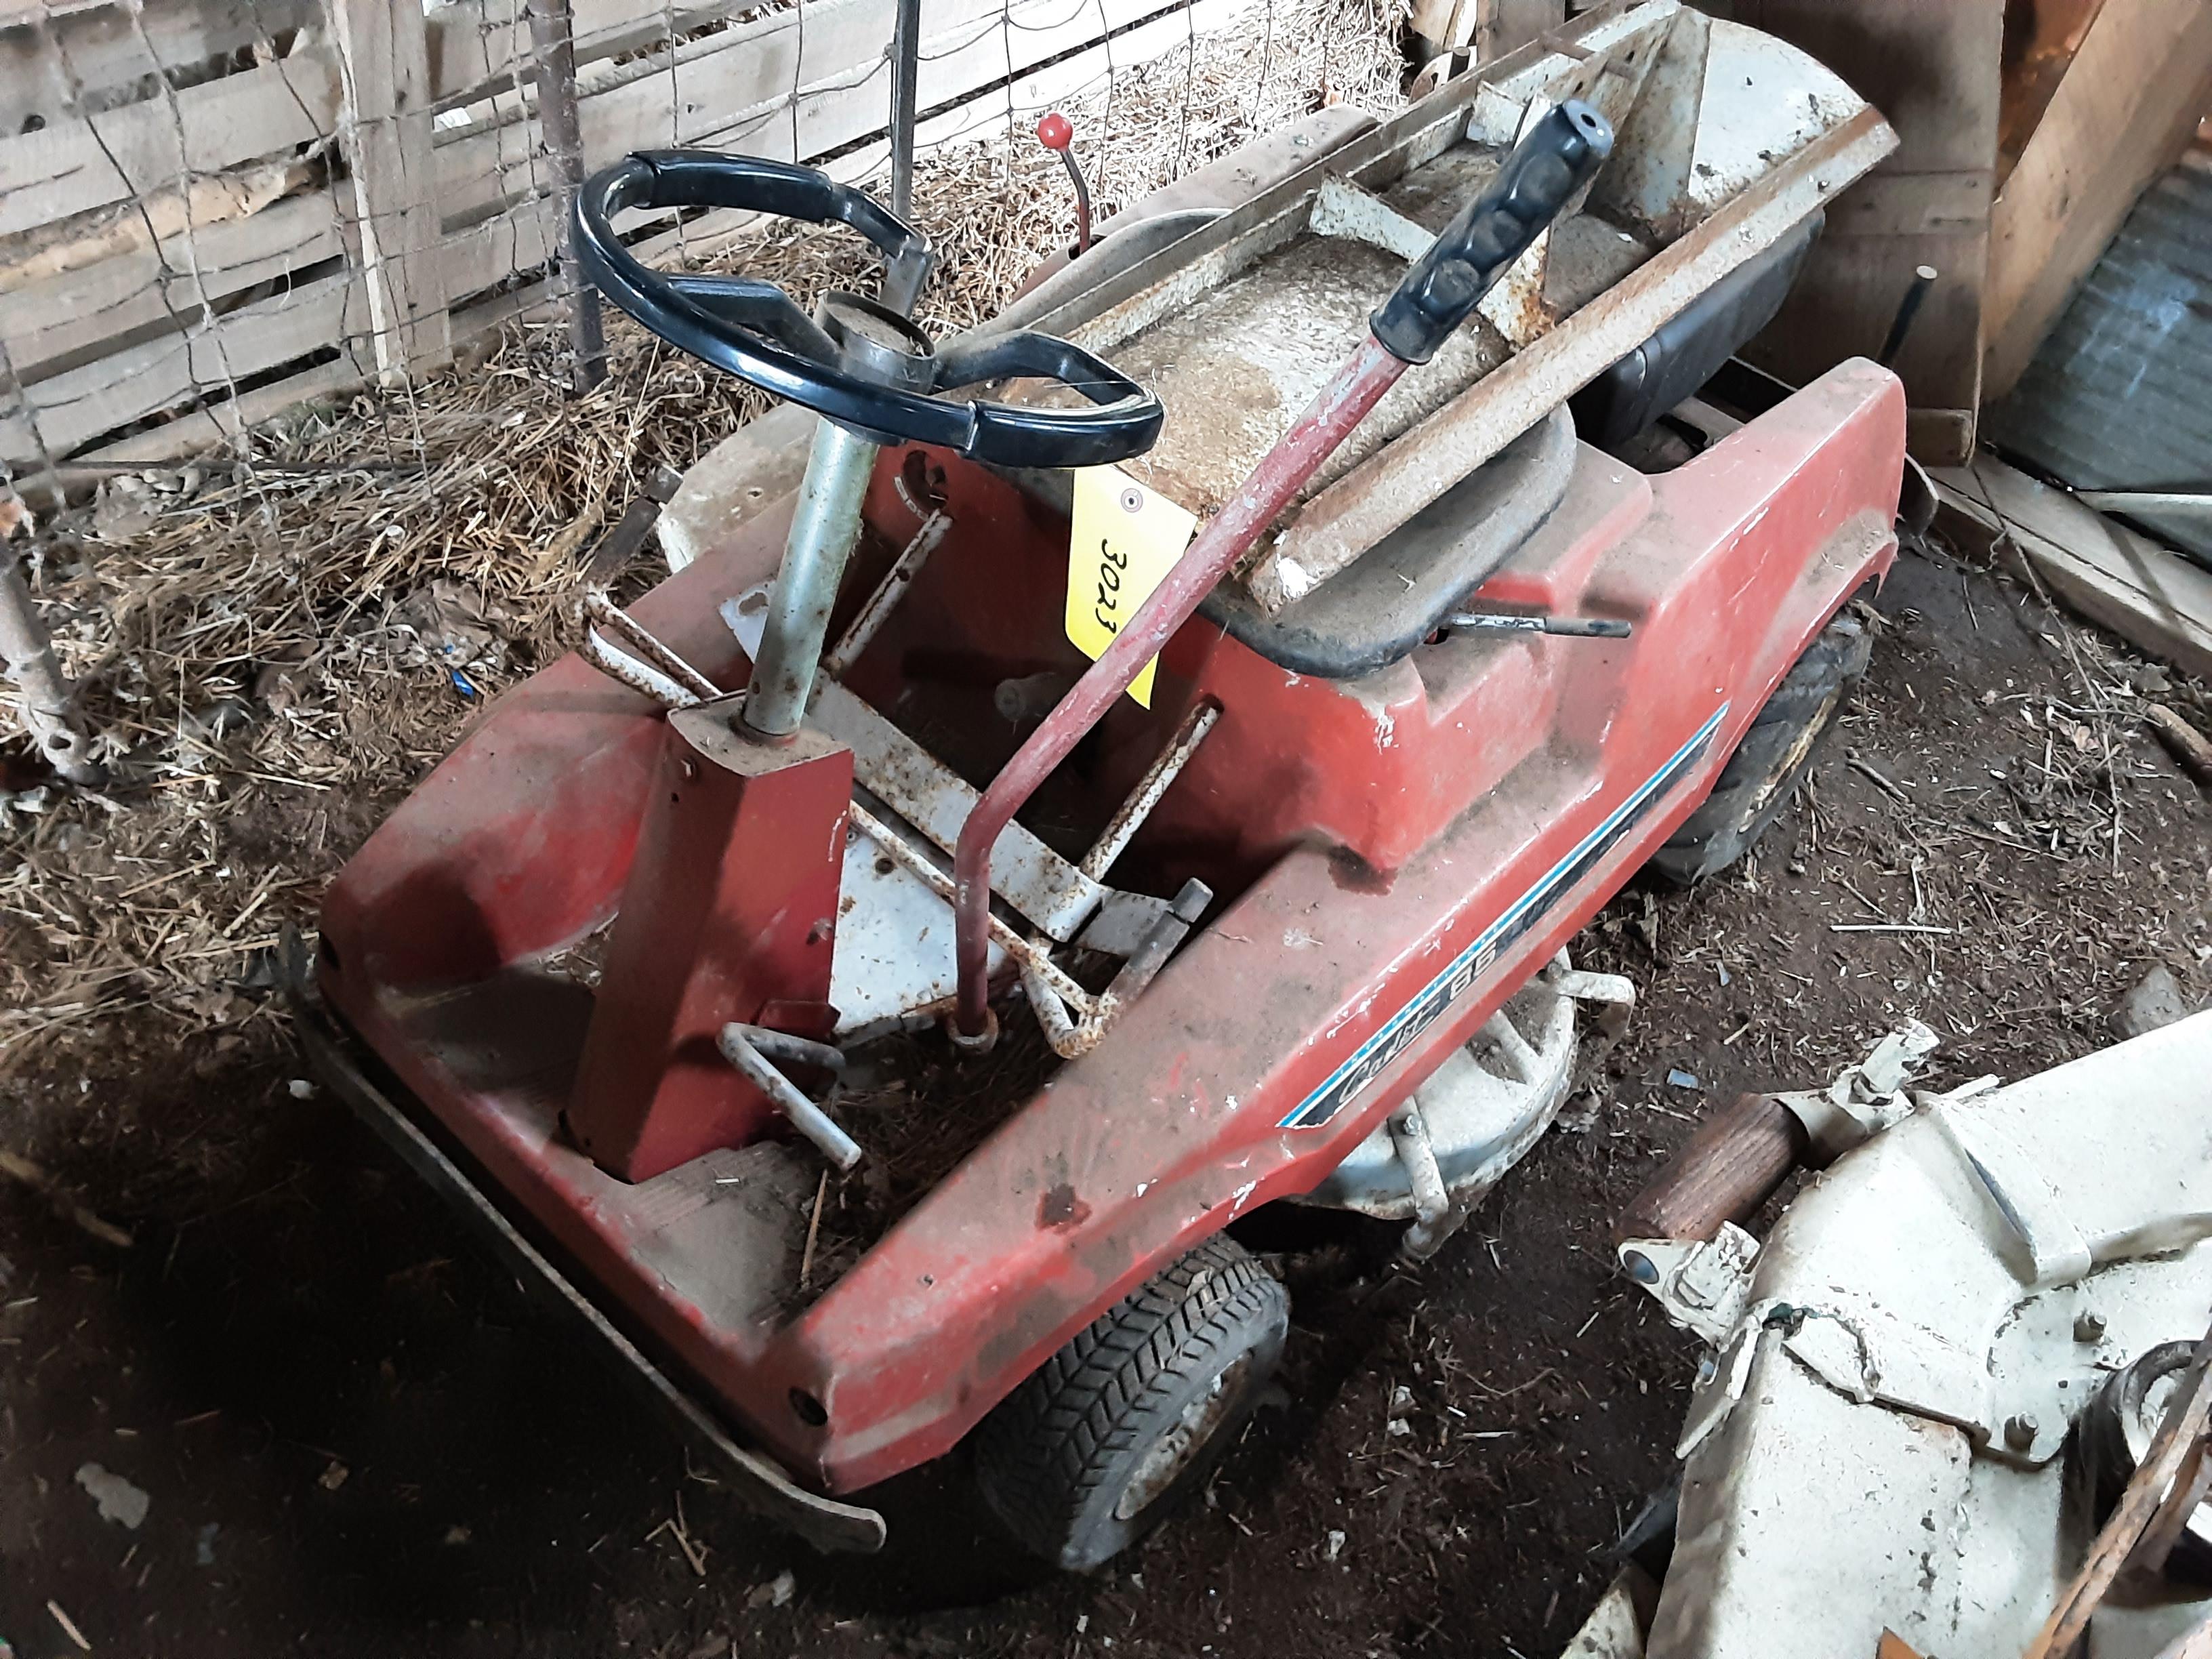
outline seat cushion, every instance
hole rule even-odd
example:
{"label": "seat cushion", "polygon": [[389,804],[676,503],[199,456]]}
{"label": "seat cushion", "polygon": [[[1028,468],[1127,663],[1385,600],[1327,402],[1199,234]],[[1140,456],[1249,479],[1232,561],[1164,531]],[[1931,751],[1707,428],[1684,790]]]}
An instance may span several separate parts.
{"label": "seat cushion", "polygon": [[1200,611],[1243,644],[1287,671],[1321,678],[1349,678],[1372,673],[1407,655],[1435,632],[1445,617],[1494,573],[1543,524],[1565,496],[1577,449],[1573,419],[1561,405],[1412,519],[1310,593],[1272,616],[1261,611],[1235,576],[1221,583],[1201,605]]}

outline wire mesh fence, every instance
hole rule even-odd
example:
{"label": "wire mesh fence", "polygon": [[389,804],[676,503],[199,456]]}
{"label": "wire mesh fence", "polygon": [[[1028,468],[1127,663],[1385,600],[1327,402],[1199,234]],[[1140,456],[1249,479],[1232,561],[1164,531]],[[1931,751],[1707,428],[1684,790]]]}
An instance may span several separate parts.
{"label": "wire mesh fence", "polygon": [[[103,791],[49,791],[17,767],[19,710],[0,698],[1,1075],[51,1033],[127,1006],[197,1025],[236,1017],[283,918],[307,918],[322,879],[492,692],[569,647],[586,557],[654,467],[686,468],[761,407],[757,395],[610,316],[605,380],[573,392],[569,280],[558,261],[558,172],[540,122],[544,32],[528,0],[459,0],[427,11],[337,0],[0,0],[0,471],[32,507],[31,530],[0,549],[20,560],[110,781]],[[1056,159],[1031,134],[1046,108],[1069,113],[1101,216],[1292,116],[1340,101],[1383,112],[1402,101],[1395,0],[923,0],[914,216],[941,252],[917,315],[939,337],[995,313],[1040,258],[1070,240],[1075,205]],[[746,7],[719,0],[574,0],[574,90],[583,167],[671,143],[744,149],[879,184],[885,162],[892,0],[816,0]],[[625,228],[648,262],[766,275],[810,306],[823,286],[866,276],[858,239],[707,213]],[[629,592],[652,579],[651,548],[611,579]]]}
{"label": "wire mesh fence", "polygon": [[[848,180],[880,175],[887,143],[892,0],[830,0],[768,5],[577,0],[572,25],[562,0],[461,0],[422,12],[369,0],[40,0],[1,17],[0,116],[14,131],[0,141],[0,462],[18,480],[55,472],[80,483],[106,468],[167,459],[346,384],[416,380],[566,297],[558,261],[562,166],[599,167],[635,148],[698,144],[814,163]],[[919,40],[917,148],[924,156],[995,141],[996,156],[965,172],[963,192],[1027,181],[1037,201],[1006,202],[1022,222],[1067,214],[1063,191],[1022,169],[1027,125],[1054,104],[1073,104],[1105,206],[1183,170],[1281,107],[1373,86],[1391,44],[1387,18],[1369,16],[1366,42],[1337,27],[1334,49],[1359,60],[1334,76],[1324,62],[1270,88],[1276,70],[1311,57],[1316,14],[1347,9],[1285,0],[932,0]],[[712,212],[641,229],[641,252],[659,262],[713,259],[745,230],[738,215]],[[1231,60],[1205,61],[1225,36]],[[1008,236],[1000,259],[1030,251]]]}

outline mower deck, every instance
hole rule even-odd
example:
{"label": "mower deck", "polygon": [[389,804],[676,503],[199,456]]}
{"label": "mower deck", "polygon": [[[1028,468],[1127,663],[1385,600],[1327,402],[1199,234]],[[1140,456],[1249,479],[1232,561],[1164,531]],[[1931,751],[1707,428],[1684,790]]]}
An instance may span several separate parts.
{"label": "mower deck", "polygon": [[[1631,641],[1452,635],[1358,681],[1290,674],[1200,619],[1164,652],[1151,709],[1124,701],[1032,809],[1030,830],[1066,850],[1088,844],[1189,709],[1210,701],[1222,715],[1122,860],[1133,887],[1159,893],[1200,876],[1224,901],[1103,1045],[1019,1101],[979,1088],[981,1145],[834,1282],[801,1292],[799,1271],[821,1163],[805,1146],[765,1139],[625,1184],[573,1146],[561,1121],[594,996],[563,964],[619,904],[665,726],[657,705],[570,657],[510,693],[350,864],[328,899],[317,977],[325,998],[386,1062],[488,1188],[550,1237],[593,1294],[811,1487],[849,1492],[942,1453],[1102,1306],[1239,1213],[1316,1186],[1440,1059],[1467,1041],[1688,812],[1759,705],[1831,614],[1892,558],[1904,400],[1886,371],[1847,363],[1672,473],[1650,478],[1584,448],[1563,502],[1477,600],[1632,621]],[[952,521],[944,543],[843,685],[969,775],[987,779],[1023,732],[988,712],[1006,680],[1084,666],[1060,632],[1067,522],[1001,478],[937,451],[892,447],[878,469],[845,607],[855,610],[916,529],[913,479]],[[774,571],[786,515],[771,511],[636,603],[630,613],[722,687],[740,684],[749,664],[717,607]],[[970,752],[948,753],[939,734],[966,731]]]}

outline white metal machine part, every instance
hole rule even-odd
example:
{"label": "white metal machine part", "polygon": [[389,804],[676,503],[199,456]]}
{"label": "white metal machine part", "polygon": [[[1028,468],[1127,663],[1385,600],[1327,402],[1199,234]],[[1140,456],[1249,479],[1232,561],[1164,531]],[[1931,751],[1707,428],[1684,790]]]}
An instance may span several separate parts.
{"label": "white metal machine part", "polygon": [[1600,1006],[1599,1030],[1607,1042],[1619,1035],[1634,1003],[1634,986],[1623,976],[1577,971],[1563,950],[1464,1046],[1453,1054],[1303,1201],[1413,1224],[1406,1248],[1416,1258],[1431,1254],[1532,1147],[1557,1115],[1567,1090],[1577,1047],[1575,1003],[1583,1000]]}
{"label": "white metal machine part", "polygon": [[[2173,1340],[2203,1337],[2212,1307],[2212,1012],[2006,1087],[1941,1102],[1868,1139],[1795,1200],[1731,1292],[1740,1310],[1701,1372],[1686,1430],[1678,1540],[1647,1642],[1651,1659],[1868,1659],[1887,1628],[1925,1654],[2018,1654],[2035,1633],[2097,1528],[2083,1433],[2069,1434],[2115,1374]],[[2185,1589],[2107,1601],[2090,1626],[2088,1650],[2104,1659],[2148,1656],[2212,1609]]]}

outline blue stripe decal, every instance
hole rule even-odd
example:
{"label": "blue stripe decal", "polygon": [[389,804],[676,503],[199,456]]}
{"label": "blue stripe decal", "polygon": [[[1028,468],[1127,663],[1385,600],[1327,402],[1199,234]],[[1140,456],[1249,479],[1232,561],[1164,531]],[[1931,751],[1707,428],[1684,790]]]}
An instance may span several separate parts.
{"label": "blue stripe decal", "polygon": [[1677,752],[1462,951],[1418,994],[1371,1036],[1326,1080],[1278,1124],[1284,1128],[1322,1127],[1387,1068],[1462,994],[1492,967],[1500,955],[1532,929],[1559,896],[1610,852],[1671,785],[1704,757],[1730,705],[1723,703]]}

